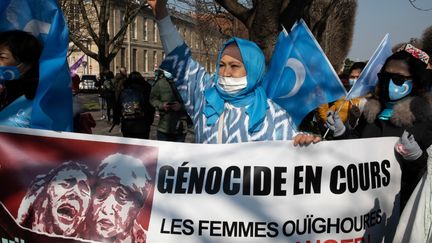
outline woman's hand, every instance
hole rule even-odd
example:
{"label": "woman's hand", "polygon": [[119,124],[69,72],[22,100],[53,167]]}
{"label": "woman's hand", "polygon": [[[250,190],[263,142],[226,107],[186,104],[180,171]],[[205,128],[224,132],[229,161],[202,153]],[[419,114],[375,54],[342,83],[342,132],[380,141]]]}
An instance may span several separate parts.
{"label": "woman's hand", "polygon": [[344,134],[346,130],[346,128],[341,119],[340,118],[338,113],[331,110],[327,112],[327,120],[325,124],[326,127],[332,131],[333,131],[333,135],[334,137],[338,137]]}
{"label": "woman's hand", "polygon": [[309,134],[299,134],[295,136],[293,140],[295,141],[293,142],[294,146],[300,145],[298,146],[307,146],[312,143],[319,143],[317,142],[321,141],[321,137]]}
{"label": "woman's hand", "polygon": [[167,0],[149,0],[147,1],[150,7],[152,8],[153,12],[154,15],[157,20],[160,20],[168,16],[168,11],[166,6],[167,4]]}
{"label": "woman's hand", "polygon": [[406,130],[404,132],[395,145],[395,150],[405,159],[410,161],[417,160],[423,153],[422,149],[420,147],[416,141],[413,134],[409,134]]}

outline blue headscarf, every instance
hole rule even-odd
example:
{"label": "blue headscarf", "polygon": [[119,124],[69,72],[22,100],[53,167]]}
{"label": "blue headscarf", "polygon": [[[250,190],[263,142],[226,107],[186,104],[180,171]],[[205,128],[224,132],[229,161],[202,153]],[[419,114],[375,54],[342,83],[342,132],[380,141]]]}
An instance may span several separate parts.
{"label": "blue headscarf", "polygon": [[[250,41],[234,37],[225,43],[218,56],[216,72],[213,81],[216,85],[206,90],[204,95],[205,95],[206,104],[204,110],[204,114],[206,117],[208,126],[214,125],[224,110],[224,102],[228,102],[237,107],[243,107],[248,105],[246,112],[249,117],[248,133],[253,133],[259,131],[261,128],[268,108],[267,97],[264,90],[261,85],[262,80],[265,70],[265,58],[260,48],[254,43]],[[235,42],[239,48],[247,74],[247,87],[244,89],[236,93],[230,94],[221,89],[218,83],[219,64],[222,57],[223,52],[226,47]]]}

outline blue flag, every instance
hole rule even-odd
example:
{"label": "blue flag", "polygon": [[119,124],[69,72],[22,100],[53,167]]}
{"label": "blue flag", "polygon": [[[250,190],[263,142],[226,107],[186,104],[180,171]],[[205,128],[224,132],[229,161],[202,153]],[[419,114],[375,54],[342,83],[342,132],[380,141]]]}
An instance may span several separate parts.
{"label": "blue flag", "polygon": [[72,94],[70,85],[71,81],[67,62],[68,38],[68,29],[62,12],[56,0],[0,0],[0,31],[15,30],[22,30],[31,33],[40,39],[44,46],[39,63],[39,83],[35,99],[33,100],[31,122],[31,127],[35,128],[62,131],[72,131]]}
{"label": "blue flag", "polygon": [[389,37],[389,33],[385,36],[376,50],[361,73],[357,81],[353,85],[348,93],[346,98],[347,100],[366,95],[366,94],[374,89],[378,81],[377,75],[381,69],[384,64],[386,60],[392,53]]}
{"label": "blue flag", "polygon": [[273,100],[290,114],[295,124],[299,126],[305,116],[321,104],[328,103],[338,99],[346,95],[345,89],[333,68],[319,45],[303,20],[300,20],[293,28],[289,35],[283,30],[279,35],[267,73],[264,78],[263,85],[269,98]]}

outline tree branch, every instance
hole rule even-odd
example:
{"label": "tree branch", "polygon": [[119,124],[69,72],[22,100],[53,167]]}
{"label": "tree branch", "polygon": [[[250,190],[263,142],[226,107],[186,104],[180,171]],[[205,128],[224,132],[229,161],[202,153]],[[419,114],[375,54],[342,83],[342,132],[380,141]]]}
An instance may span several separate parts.
{"label": "tree branch", "polygon": [[[279,22],[283,25],[288,32],[290,31],[295,22],[304,16],[304,10],[312,4],[313,0],[291,0],[289,3],[282,11],[279,18]],[[286,2],[285,0],[284,3]]]}
{"label": "tree branch", "polygon": [[70,35],[70,40],[82,51],[88,56],[89,56],[97,61],[99,61],[98,55],[90,50],[83,44],[83,40],[82,39],[78,39],[75,37],[76,36]]}
{"label": "tree branch", "polygon": [[333,13],[338,5],[338,3],[333,1],[331,1],[327,6],[325,10],[324,11],[323,16],[318,20],[314,26],[313,25],[312,31],[318,39],[321,37],[324,31],[327,24],[327,22],[332,13]]}
{"label": "tree branch", "polygon": [[91,25],[91,23],[88,17],[84,4],[83,0],[78,0],[78,2],[82,18],[83,18],[84,25],[86,28],[89,34],[96,43],[99,43],[99,38],[94,30]]}
{"label": "tree branch", "polygon": [[[96,4],[95,0],[90,1],[92,2],[93,8],[95,11],[95,13],[99,21],[99,18],[100,14]],[[103,0],[102,2],[104,2]]]}
{"label": "tree branch", "polygon": [[432,11],[432,8],[426,9],[420,8],[418,7],[413,3],[417,0],[409,0],[410,4],[416,9],[422,11]]}
{"label": "tree branch", "polygon": [[253,12],[252,11],[236,1],[230,0],[214,0],[234,16],[241,21],[246,25],[248,24],[250,16],[251,16]]}

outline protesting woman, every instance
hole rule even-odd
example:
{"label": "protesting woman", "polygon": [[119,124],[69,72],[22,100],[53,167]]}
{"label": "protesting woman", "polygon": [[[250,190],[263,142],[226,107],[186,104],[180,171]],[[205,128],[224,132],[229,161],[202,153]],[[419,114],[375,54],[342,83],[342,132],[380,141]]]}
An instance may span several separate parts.
{"label": "protesting woman", "polygon": [[197,143],[235,143],[253,141],[278,140],[289,140],[294,138],[294,144],[308,144],[314,142],[318,142],[320,138],[304,134],[297,134],[290,116],[287,112],[267,97],[261,84],[265,69],[265,59],[263,53],[255,43],[242,39],[233,37],[224,44],[220,51],[216,68],[216,73],[212,75],[206,72],[191,56],[191,52],[180,36],[172,23],[166,7],[166,0],[149,0],[148,2],[152,8],[159,27],[161,39],[167,57],[160,67],[173,74],[178,89],[182,97],[187,111],[192,118],[195,126],[195,135]]}

